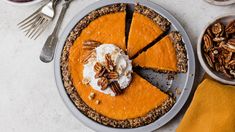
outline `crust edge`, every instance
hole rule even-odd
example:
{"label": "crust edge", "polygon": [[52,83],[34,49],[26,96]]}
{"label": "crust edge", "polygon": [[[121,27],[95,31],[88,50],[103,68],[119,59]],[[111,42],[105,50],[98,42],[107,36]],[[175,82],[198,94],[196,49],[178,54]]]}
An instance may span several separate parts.
{"label": "crust edge", "polygon": [[164,32],[168,31],[170,28],[171,23],[165,18],[156,12],[151,9],[148,8],[144,6],[138,4],[136,5],[135,6],[135,12],[139,13],[149,18],[156,24],[160,26],[160,27],[163,31]]}

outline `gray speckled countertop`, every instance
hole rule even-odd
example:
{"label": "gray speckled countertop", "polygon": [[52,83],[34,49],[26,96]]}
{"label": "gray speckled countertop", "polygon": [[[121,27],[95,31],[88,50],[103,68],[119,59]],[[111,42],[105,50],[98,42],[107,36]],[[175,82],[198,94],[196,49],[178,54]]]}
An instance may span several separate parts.
{"label": "gray speckled countertop", "polygon": [[[33,12],[36,9],[40,6],[40,4],[28,7],[16,7],[0,1],[0,81],[0,131],[9,132],[79,132],[91,132],[93,131],[80,123],[69,111],[63,103],[60,97],[55,84],[53,70],[53,63],[45,64],[38,59],[44,42],[48,35],[52,30],[54,23],[44,32],[40,38],[35,41],[27,39],[17,28],[16,24]],[[153,0],[173,14],[182,24],[189,35],[195,50],[196,48],[197,38],[207,22],[211,21],[212,19],[221,14],[235,12],[235,5],[223,7],[213,6],[206,3],[202,0]],[[97,0],[76,0],[71,5],[67,13],[65,20],[62,25],[63,29],[73,16],[90,4]],[[166,132],[175,131],[188,105],[185,106],[176,117],[160,129],[157,131]],[[199,65],[197,65],[197,76],[203,73]],[[190,97],[187,104],[191,101]],[[197,79],[196,83],[201,79]]]}

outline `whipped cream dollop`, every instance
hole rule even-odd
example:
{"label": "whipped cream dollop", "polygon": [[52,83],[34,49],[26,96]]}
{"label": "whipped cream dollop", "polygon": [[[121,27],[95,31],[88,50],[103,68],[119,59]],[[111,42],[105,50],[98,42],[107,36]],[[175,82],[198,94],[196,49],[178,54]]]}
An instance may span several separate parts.
{"label": "whipped cream dollop", "polygon": [[124,52],[123,50],[116,46],[112,44],[103,44],[94,49],[96,50],[93,51],[95,52],[95,56],[91,58],[88,59],[88,63],[84,64],[83,77],[84,83],[91,85],[94,89],[105,94],[110,94],[111,96],[115,96],[115,93],[111,90],[109,86],[104,90],[101,90],[101,86],[98,85],[98,82],[99,78],[95,78],[96,73],[94,69],[94,65],[98,62],[102,64],[103,65],[105,65],[105,60],[106,62],[105,56],[106,54],[110,54],[112,60],[115,65],[115,70],[118,74],[118,78],[114,80],[118,82],[120,87],[122,90],[126,88],[130,83],[132,79],[132,75],[131,75],[133,71],[132,68],[132,62],[129,58]]}

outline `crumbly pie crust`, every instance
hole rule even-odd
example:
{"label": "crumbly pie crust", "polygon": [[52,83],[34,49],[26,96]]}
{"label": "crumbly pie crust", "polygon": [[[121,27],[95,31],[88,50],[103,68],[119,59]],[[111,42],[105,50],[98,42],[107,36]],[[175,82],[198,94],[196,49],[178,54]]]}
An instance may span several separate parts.
{"label": "crumbly pie crust", "polygon": [[[79,36],[82,30],[88,26],[90,22],[101,16],[112,13],[125,11],[127,5],[123,4],[116,4],[110,6],[104,7],[91,12],[80,21],[73,29],[70,33],[66,41],[62,52],[61,59],[61,71],[63,83],[67,93],[72,101],[75,105],[83,114],[97,122],[104,125],[119,128],[133,128],[143,126],[149,124],[153,122],[170,110],[173,105],[174,105],[175,101],[172,97],[168,96],[170,97],[160,106],[156,108],[155,108],[149,112],[144,116],[136,118],[123,120],[117,120],[109,118],[98,113],[94,110],[89,107],[80,97],[76,90],[76,89],[73,84],[70,72],[68,68],[68,63],[69,51],[77,37]],[[147,7],[146,9],[142,7],[140,11],[144,13],[148,12]]]}

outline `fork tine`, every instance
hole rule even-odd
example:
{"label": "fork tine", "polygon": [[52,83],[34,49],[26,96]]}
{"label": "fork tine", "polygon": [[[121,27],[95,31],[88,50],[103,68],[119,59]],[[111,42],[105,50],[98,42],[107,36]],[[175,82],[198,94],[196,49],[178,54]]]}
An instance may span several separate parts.
{"label": "fork tine", "polygon": [[24,31],[27,32],[26,35],[27,37],[28,33],[29,33],[33,30],[39,21],[38,20],[42,17],[38,16],[40,17],[37,17],[31,25],[28,30]]}
{"label": "fork tine", "polygon": [[30,33],[28,37],[30,38],[30,36],[32,40],[32,36],[31,35],[39,28],[40,28],[41,25],[44,20],[44,18],[42,16],[38,21],[31,33]]}
{"label": "fork tine", "polygon": [[24,23],[28,20],[34,16],[39,13],[39,11],[43,8],[40,8],[33,13],[33,14],[26,18],[24,20],[17,24],[18,26]]}
{"label": "fork tine", "polygon": [[34,39],[35,41],[37,39],[46,28],[49,23],[49,20],[47,19],[43,26],[41,30],[38,34]]}
{"label": "fork tine", "polygon": [[46,19],[44,17],[40,23],[39,27],[37,27],[37,28],[33,34],[31,35],[31,39],[40,31],[45,23]]}
{"label": "fork tine", "polygon": [[39,15],[37,15],[32,18],[32,19],[21,25],[20,26],[19,28],[22,30],[23,30],[30,26],[34,23],[35,23],[35,20],[39,17],[41,16]]}

